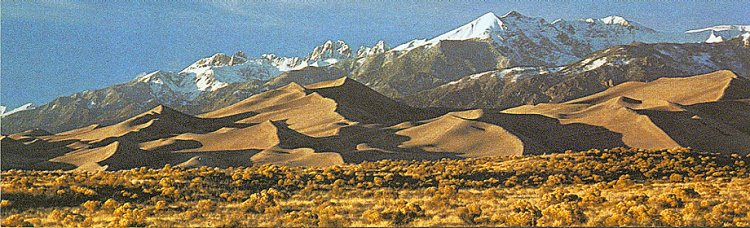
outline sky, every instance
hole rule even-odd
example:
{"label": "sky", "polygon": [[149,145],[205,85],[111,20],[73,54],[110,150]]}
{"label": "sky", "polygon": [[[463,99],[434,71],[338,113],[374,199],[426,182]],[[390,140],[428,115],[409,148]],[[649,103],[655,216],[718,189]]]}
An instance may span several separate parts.
{"label": "sky", "polygon": [[750,24],[750,1],[693,0],[677,1],[647,1],[625,0],[603,1],[569,0],[548,1],[544,0],[471,1],[467,0],[340,0],[313,1],[309,0],[257,0],[136,1],[2,0],[0,4],[0,104],[13,108],[29,102],[41,105],[57,97],[126,82],[141,74],[159,70],[178,71],[199,59],[220,52],[231,54],[241,50],[250,56],[272,53],[282,56],[304,56],[316,46],[328,40],[343,40],[355,48],[364,45],[370,46],[382,39],[392,47],[413,39],[434,37],[466,23],[488,12],[502,15],[513,10],[528,16],[541,17],[550,21],[560,18],[564,19],[599,18],[611,15],[618,15],[660,31],[676,32],[722,24]]}

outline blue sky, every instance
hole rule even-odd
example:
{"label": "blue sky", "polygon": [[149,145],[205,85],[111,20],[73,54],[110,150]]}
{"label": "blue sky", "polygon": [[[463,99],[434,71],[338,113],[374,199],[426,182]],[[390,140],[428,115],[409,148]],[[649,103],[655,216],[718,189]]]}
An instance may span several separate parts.
{"label": "blue sky", "polygon": [[3,0],[1,4],[1,104],[14,107],[30,102],[42,104],[56,97],[90,89],[95,89],[132,80],[137,74],[159,70],[179,70],[200,58],[219,52],[232,53],[241,50],[254,57],[267,52],[285,56],[304,56],[315,46],[329,39],[342,39],[352,46],[371,45],[382,39],[392,46],[417,38],[430,38],[466,23],[487,12],[492,12],[501,15],[514,9],[526,15],[553,20],[558,18],[573,19],[619,15],[657,30],[677,32],[720,24],[750,24],[750,1],[584,1],[572,0],[550,1],[539,0],[479,1],[458,0],[426,1],[355,0],[343,1],[244,1],[77,1],[55,0],[47,1]]}

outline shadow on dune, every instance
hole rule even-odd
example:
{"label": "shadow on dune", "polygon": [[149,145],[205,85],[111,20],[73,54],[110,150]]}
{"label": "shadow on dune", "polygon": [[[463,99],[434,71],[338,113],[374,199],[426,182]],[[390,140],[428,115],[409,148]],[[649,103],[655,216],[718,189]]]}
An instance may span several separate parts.
{"label": "shadow on dune", "polygon": [[3,170],[12,169],[45,170],[62,169],[71,169],[76,167],[66,163],[50,162],[49,160],[55,157],[61,156],[74,150],[66,146],[77,141],[75,140],[69,140],[54,142],[49,142],[44,140],[32,138],[27,138],[19,140],[12,139],[8,137],[3,137],[0,141],[0,148],[2,148],[2,158],[0,160]]}
{"label": "shadow on dune", "polygon": [[136,125],[146,123],[150,121],[154,121],[151,125],[137,131],[129,132],[124,135],[117,137],[112,137],[104,139],[91,145],[95,147],[98,147],[107,145],[117,141],[122,142],[145,142],[155,140],[186,133],[205,134],[225,127],[236,128],[250,127],[253,124],[247,124],[235,123],[237,121],[257,115],[257,113],[251,112],[242,113],[225,117],[217,118],[203,118],[195,117],[175,111],[170,111],[169,113],[161,114],[148,114],[138,118],[129,123],[129,125]]}
{"label": "shadow on dune", "polygon": [[[207,166],[224,168],[228,167],[247,166],[253,165],[250,158],[260,151],[256,150],[213,151],[207,152],[176,152],[168,150],[148,151],[140,149],[137,144],[121,142],[114,153],[105,160],[98,162],[99,165],[107,165],[109,170],[116,170],[137,168],[141,167],[154,168],[160,168],[167,164],[191,167]],[[190,140],[182,140],[181,145],[189,145],[190,147],[201,143]],[[180,149],[188,149],[186,148],[179,148],[178,145],[173,148]]]}
{"label": "shadow on dune", "polygon": [[720,121],[725,124],[745,133],[746,134],[750,135],[750,99],[745,99],[743,100],[724,100],[715,102],[701,103],[683,107],[690,111],[698,114],[698,116],[711,118]]}
{"label": "shadow on dune", "polygon": [[[411,139],[405,136],[395,135],[396,129],[390,129],[372,128],[355,125],[341,128],[336,136],[324,137],[313,137],[302,134],[289,128],[288,124],[282,121],[276,121],[272,124],[278,129],[278,134],[280,141],[279,147],[288,149],[299,148],[310,148],[317,152],[335,152],[340,154],[346,163],[360,163],[364,161],[375,161],[387,159],[420,160],[438,160],[444,158],[449,158],[460,159],[459,154],[455,153],[433,152],[429,152],[415,148],[402,148],[397,146]],[[357,150],[357,146],[361,144],[367,144],[370,148]]]}
{"label": "shadow on dune", "polygon": [[562,152],[566,150],[586,150],[594,148],[608,148],[626,146],[622,139],[622,134],[610,131],[603,127],[577,123],[563,125],[557,119],[546,117],[541,115],[525,114],[509,114],[493,112],[494,113],[486,113],[478,120],[484,122],[500,126],[520,138],[524,145],[524,149],[523,154],[540,154],[556,152]]}
{"label": "shadow on dune", "polygon": [[706,151],[717,152],[726,154],[735,153],[743,155],[747,155],[750,150],[750,135],[737,129],[733,125],[729,125],[709,116],[702,116],[686,111],[676,112],[672,112],[648,110],[638,110],[638,114],[647,115],[651,120],[655,124],[681,146],[691,147],[700,151]]}
{"label": "shadow on dune", "polygon": [[395,124],[408,121],[433,118],[439,116],[448,112],[448,109],[436,108],[424,109],[416,108],[403,104],[377,92],[364,85],[349,78],[342,78],[343,81],[341,85],[329,87],[306,89],[306,91],[315,92],[326,98],[332,99],[336,101],[337,105],[335,112],[343,116],[349,120],[365,123],[377,123],[387,125]]}

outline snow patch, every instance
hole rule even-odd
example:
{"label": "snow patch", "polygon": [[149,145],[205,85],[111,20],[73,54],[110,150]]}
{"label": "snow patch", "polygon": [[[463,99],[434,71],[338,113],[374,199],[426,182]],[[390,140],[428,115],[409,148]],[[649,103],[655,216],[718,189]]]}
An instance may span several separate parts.
{"label": "snow patch", "polygon": [[607,57],[604,57],[597,59],[592,62],[591,63],[584,66],[582,70],[585,72],[593,70],[598,68],[602,66],[607,63]]}
{"label": "snow patch", "polygon": [[617,25],[626,26],[626,27],[631,25],[629,21],[628,22],[625,18],[618,16],[613,16],[615,15],[611,16],[610,16],[599,19],[599,20],[605,24],[612,25]]}
{"label": "snow patch", "polygon": [[713,26],[705,28],[689,30],[685,32],[687,33],[697,33],[709,31],[727,31],[731,30],[745,32],[750,32],[750,25],[716,25],[718,26]]}
{"label": "snow patch", "polygon": [[427,44],[427,40],[423,39],[416,39],[418,40],[413,40],[403,44],[399,45],[392,49],[392,50],[397,51],[405,51],[413,49],[417,47],[423,46],[423,45]]}
{"label": "snow patch", "polygon": [[719,43],[724,41],[724,38],[720,36],[716,36],[714,32],[715,31],[711,31],[709,38],[704,42],[707,43]]}
{"label": "snow patch", "polygon": [[36,108],[32,103],[28,103],[21,106],[6,112],[7,107],[3,106],[2,107],[2,111],[0,115],[3,117],[19,112],[23,111],[32,110]]}

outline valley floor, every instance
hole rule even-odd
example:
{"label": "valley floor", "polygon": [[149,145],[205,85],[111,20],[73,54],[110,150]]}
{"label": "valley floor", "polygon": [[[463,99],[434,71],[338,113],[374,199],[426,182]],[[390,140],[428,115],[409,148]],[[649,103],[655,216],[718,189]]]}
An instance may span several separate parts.
{"label": "valley floor", "polygon": [[266,165],[243,168],[218,169],[205,167],[189,169],[166,166],[161,169],[138,169],[110,172],[52,172],[11,170],[2,172],[2,226],[333,226],[658,226],[750,226],[750,168],[750,157],[744,156],[701,153],[682,148],[663,150],[616,149],[594,150],[547,155],[435,161],[405,161],[391,160],[322,168],[309,168]]}

